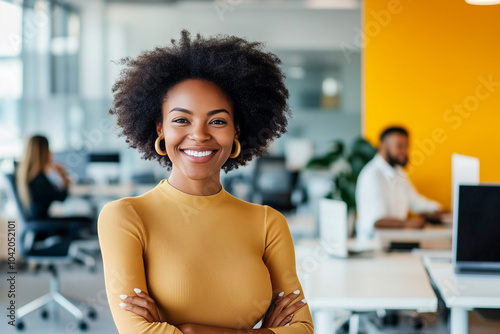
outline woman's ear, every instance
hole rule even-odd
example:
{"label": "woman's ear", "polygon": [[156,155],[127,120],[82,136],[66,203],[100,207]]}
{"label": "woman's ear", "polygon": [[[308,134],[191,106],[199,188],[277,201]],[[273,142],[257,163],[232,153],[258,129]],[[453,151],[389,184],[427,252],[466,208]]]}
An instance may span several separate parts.
{"label": "woman's ear", "polygon": [[163,130],[162,123],[163,122],[155,121],[156,125],[156,131],[159,137],[160,136],[163,134]]}
{"label": "woman's ear", "polygon": [[235,139],[239,139],[240,133],[240,128],[237,124],[237,126],[235,126]]}

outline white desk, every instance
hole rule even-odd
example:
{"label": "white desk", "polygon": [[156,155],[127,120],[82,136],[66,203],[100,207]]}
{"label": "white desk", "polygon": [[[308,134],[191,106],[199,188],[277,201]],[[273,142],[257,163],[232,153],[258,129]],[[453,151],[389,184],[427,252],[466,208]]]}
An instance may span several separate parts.
{"label": "white desk", "polygon": [[[72,184],[69,189],[70,198],[82,200],[84,199],[91,205],[94,216],[98,214],[104,204],[112,200],[120,199],[121,198],[139,195],[145,193],[155,187],[157,184],[143,184],[125,183],[123,184],[92,184],[88,185],[76,184]],[[73,212],[75,210],[69,210]]]}
{"label": "white desk", "polygon": [[378,253],[373,256],[366,256],[357,258],[337,259],[329,257],[325,249],[319,245],[314,247],[308,246],[296,246],[297,262],[297,270],[310,308],[314,315],[318,334],[333,332],[333,311],[338,310],[363,311],[372,311],[381,309],[416,310],[420,312],[433,312],[437,310],[437,299],[431,287],[428,276],[421,261],[420,257],[405,253],[394,253],[390,254]]}
{"label": "white desk", "polygon": [[386,248],[391,241],[404,242],[420,242],[424,248],[428,245],[432,248],[451,249],[453,229],[451,224],[439,225],[434,225],[428,224],[422,229],[375,229],[375,237],[379,240],[382,247]]}
{"label": "white desk", "polygon": [[432,280],[435,284],[440,292],[446,304],[451,310],[451,334],[464,334],[468,333],[468,311],[474,308],[500,308],[500,277],[496,276],[459,276],[455,275],[451,262],[433,261],[425,257],[424,261]]}
{"label": "white desk", "polygon": [[125,184],[93,185],[86,185],[76,184],[70,185],[69,191],[70,195],[77,196],[102,197],[113,197],[120,198],[130,196],[134,196],[135,192],[136,185],[132,183]]}
{"label": "white desk", "polygon": [[317,230],[317,225],[314,216],[308,215],[300,215],[294,214],[292,215],[287,215],[286,217],[290,231],[293,237],[307,238],[311,238],[315,237]]}

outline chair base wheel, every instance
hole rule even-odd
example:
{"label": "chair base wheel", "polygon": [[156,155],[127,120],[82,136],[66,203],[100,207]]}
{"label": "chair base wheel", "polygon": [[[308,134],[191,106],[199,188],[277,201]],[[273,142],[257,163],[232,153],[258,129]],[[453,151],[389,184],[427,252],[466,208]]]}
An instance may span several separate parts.
{"label": "chair base wheel", "polygon": [[83,331],[87,330],[88,328],[88,326],[86,322],[82,321],[81,320],[78,324],[78,328]]}
{"label": "chair base wheel", "polygon": [[95,320],[97,317],[97,312],[94,310],[96,309],[90,308],[87,313],[88,318],[93,319],[91,320]]}
{"label": "chair base wheel", "polygon": [[16,324],[16,329],[22,331],[20,330],[24,330],[25,327],[24,322],[20,321],[17,321]]}
{"label": "chair base wheel", "polygon": [[389,313],[383,318],[383,324],[387,326],[397,326],[400,322],[400,317],[397,313],[393,312]]}
{"label": "chair base wheel", "polygon": [[424,321],[420,318],[414,318],[413,321],[413,328],[417,330],[422,330],[424,327]]}

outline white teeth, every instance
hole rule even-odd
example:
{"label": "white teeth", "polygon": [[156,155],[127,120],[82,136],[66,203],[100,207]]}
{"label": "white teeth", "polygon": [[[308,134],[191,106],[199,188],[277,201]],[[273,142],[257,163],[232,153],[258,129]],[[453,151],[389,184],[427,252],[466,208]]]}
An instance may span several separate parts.
{"label": "white teeth", "polygon": [[185,153],[191,156],[198,157],[202,157],[210,155],[214,151],[198,151],[188,150],[184,150]]}

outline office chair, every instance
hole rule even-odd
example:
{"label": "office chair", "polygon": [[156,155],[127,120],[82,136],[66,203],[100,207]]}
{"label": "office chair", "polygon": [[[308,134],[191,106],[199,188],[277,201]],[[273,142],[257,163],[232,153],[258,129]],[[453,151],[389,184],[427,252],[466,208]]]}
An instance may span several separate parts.
{"label": "office chair", "polygon": [[[285,157],[275,157],[265,156],[256,160],[256,164],[254,172],[253,183],[253,190],[252,201],[265,205],[268,205],[279,211],[285,212],[295,210],[301,199],[305,197],[305,193],[297,187],[299,174],[297,171],[290,171],[286,169],[285,161]],[[295,197],[299,198],[297,201]]]}
{"label": "office chair", "polygon": [[[48,293],[21,307],[17,311],[16,326],[19,331],[25,328],[22,318],[36,310],[42,309],[42,317],[47,319],[48,313],[45,307],[52,303],[57,304],[78,319],[78,327],[82,330],[87,329],[87,324],[84,320],[84,313],[60,293],[57,265],[70,264],[78,261],[91,267],[95,267],[95,259],[90,255],[79,249],[79,243],[94,242],[98,245],[96,240],[89,239],[85,240],[82,236],[88,234],[92,227],[92,220],[80,217],[61,219],[57,218],[37,219],[32,219],[22,205],[17,188],[15,174],[6,174],[6,178],[10,194],[15,203],[18,213],[18,247],[20,254],[27,262],[38,266],[47,265],[51,274],[50,289]],[[96,316],[96,311],[89,307],[87,316],[93,320]]]}

